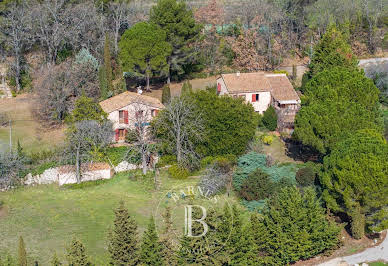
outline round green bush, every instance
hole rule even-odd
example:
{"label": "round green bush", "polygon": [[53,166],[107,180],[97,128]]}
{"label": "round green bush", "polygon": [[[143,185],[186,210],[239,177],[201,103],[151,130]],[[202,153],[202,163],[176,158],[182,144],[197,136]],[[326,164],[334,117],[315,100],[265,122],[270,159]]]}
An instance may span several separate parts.
{"label": "round green bush", "polygon": [[271,131],[275,131],[277,127],[277,115],[275,110],[271,105],[263,114],[262,122],[267,129]]}
{"label": "round green bush", "polygon": [[168,169],[168,173],[171,178],[178,179],[186,179],[189,175],[190,174],[189,170],[176,164],[174,164]]}
{"label": "round green bush", "polygon": [[271,135],[263,135],[261,139],[263,143],[267,145],[271,145],[273,143],[274,137]]}
{"label": "round green bush", "polygon": [[163,167],[167,165],[171,165],[176,163],[177,161],[176,156],[174,155],[162,155],[157,164],[157,167]]}
{"label": "round green bush", "polygon": [[300,186],[309,186],[314,185],[316,176],[316,172],[311,166],[307,166],[298,170],[295,177],[297,182]]}
{"label": "round green bush", "polygon": [[201,168],[205,168],[206,167],[212,163],[213,163],[213,162],[215,158],[212,156],[207,156],[202,159],[201,160],[200,164]]}

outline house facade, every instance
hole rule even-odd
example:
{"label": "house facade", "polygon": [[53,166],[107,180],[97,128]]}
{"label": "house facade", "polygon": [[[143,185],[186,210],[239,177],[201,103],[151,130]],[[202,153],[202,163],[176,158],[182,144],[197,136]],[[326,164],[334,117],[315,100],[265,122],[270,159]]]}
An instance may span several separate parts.
{"label": "house facade", "polygon": [[242,97],[247,103],[251,103],[255,111],[261,114],[271,105],[274,107],[278,116],[278,130],[281,131],[292,132],[294,126],[294,122],[296,114],[300,108],[300,99],[286,75],[287,74],[275,74],[263,72],[256,72],[252,73],[244,73],[222,74],[217,80],[217,95],[229,95],[233,97]]}
{"label": "house facade", "polygon": [[113,124],[113,129],[115,133],[114,138],[114,142],[124,142],[127,134],[129,130],[135,129],[140,122],[144,126],[148,126],[154,116],[155,117],[165,106],[157,99],[153,97],[147,96],[132,92],[127,91],[100,102],[100,105],[104,111],[108,114],[108,118]]}

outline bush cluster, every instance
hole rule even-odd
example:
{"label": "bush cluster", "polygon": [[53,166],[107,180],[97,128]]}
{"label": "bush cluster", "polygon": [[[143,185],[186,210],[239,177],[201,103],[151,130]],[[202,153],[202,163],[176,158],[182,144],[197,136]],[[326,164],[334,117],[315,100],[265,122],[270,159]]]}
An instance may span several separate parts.
{"label": "bush cluster", "polygon": [[310,186],[315,184],[315,180],[317,175],[317,171],[311,166],[306,166],[306,167],[299,169],[296,173],[296,180],[299,185],[304,187],[305,186]]}
{"label": "bush cluster", "polygon": [[178,179],[185,179],[189,176],[190,172],[189,170],[185,168],[178,165],[179,164],[175,164],[168,168],[168,173],[171,178]]}
{"label": "bush cluster", "polygon": [[160,168],[158,167],[163,167],[167,165],[171,165],[177,162],[176,156],[174,155],[165,155],[161,156],[156,166],[156,167]]}

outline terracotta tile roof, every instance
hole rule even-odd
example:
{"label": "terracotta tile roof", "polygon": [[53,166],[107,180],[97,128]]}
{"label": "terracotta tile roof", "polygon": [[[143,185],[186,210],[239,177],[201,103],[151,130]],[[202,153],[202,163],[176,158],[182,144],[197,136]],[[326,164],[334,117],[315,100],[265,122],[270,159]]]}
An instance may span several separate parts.
{"label": "terracotta tile roof", "polygon": [[270,91],[270,85],[266,77],[264,72],[256,72],[254,73],[245,73],[235,74],[237,73],[229,74],[223,74],[221,75],[226,85],[227,89],[229,93],[249,92],[264,91]]}
{"label": "terracotta tile roof", "polygon": [[225,74],[220,75],[224,81],[226,86],[229,93],[250,92],[258,92],[269,91],[274,98],[278,101],[298,101],[300,100],[297,94],[292,85],[285,74],[273,74],[262,72],[253,72],[255,73]]}
{"label": "terracotta tile roof", "polygon": [[271,85],[271,93],[275,100],[280,101],[299,101],[300,99],[289,80],[285,74],[267,74],[266,76],[269,81]]}
{"label": "terracotta tile roof", "polygon": [[153,97],[149,96],[141,95],[137,93],[127,91],[100,102],[100,105],[102,108],[106,113],[110,113],[116,110],[131,104],[134,103],[140,103],[161,109],[163,109],[164,105],[157,99]]}
{"label": "terracotta tile roof", "polygon": [[[94,171],[98,170],[111,169],[110,165],[108,163],[102,162],[97,162],[93,163],[83,164],[81,166],[81,171]],[[57,168],[59,173],[63,174],[68,173],[75,172],[75,166],[73,165],[64,165]]]}

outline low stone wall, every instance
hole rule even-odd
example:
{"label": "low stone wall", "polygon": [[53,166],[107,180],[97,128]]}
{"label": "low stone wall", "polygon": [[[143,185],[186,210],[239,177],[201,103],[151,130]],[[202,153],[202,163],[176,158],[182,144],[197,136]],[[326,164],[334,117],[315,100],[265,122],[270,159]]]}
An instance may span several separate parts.
{"label": "low stone wall", "polygon": [[[51,168],[44,171],[42,174],[34,176],[30,173],[25,177],[24,185],[28,185],[33,185],[48,184],[57,183],[61,186],[65,184],[72,184],[77,183],[76,174],[74,170],[74,166],[61,166],[59,167]],[[123,161],[113,168],[112,168],[107,164],[96,163],[81,168],[85,168],[81,171],[81,182],[92,181],[102,179],[109,179],[113,177],[114,173],[138,169],[141,166],[136,165]]]}

